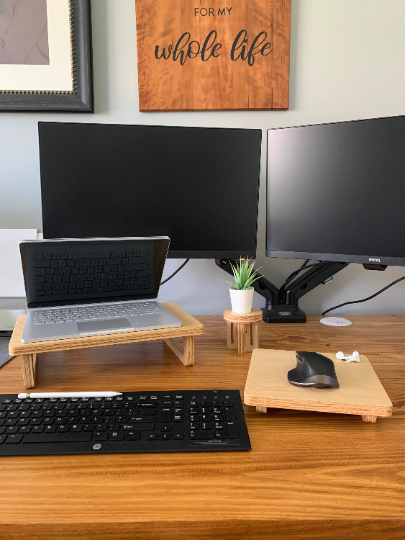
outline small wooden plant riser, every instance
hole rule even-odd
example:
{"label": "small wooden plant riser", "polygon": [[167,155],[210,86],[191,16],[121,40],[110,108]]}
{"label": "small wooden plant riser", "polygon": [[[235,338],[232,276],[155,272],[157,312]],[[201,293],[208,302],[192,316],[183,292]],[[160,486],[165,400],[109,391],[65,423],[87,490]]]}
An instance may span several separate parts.
{"label": "small wooden plant riser", "polygon": [[250,352],[254,349],[259,347],[259,324],[262,320],[262,310],[254,308],[253,307],[250,313],[242,314],[234,313],[230,307],[223,312],[223,316],[227,324],[227,349],[236,349],[238,355],[242,355],[246,352]]}
{"label": "small wooden plant riser", "polygon": [[183,323],[181,327],[110,334],[87,336],[75,338],[31,343],[22,343],[21,339],[26,318],[26,314],[18,317],[9,345],[9,354],[15,356],[21,355],[24,382],[26,389],[35,387],[37,357],[39,353],[70,350],[119,344],[141,342],[161,339],[166,343],[185,366],[194,366],[194,339],[196,335],[202,335],[204,331],[204,325],[174,303],[163,303],[165,307]]}
{"label": "small wooden plant riser", "polygon": [[276,408],[346,414],[361,416],[364,422],[376,422],[378,417],[390,417],[392,413],[392,404],[367,357],[361,354],[359,363],[354,362],[347,364],[328,353],[320,353],[334,361],[337,378],[340,384],[340,388],[333,388],[321,389],[298,387],[288,383],[287,372],[297,366],[296,351],[287,351],[264,349],[255,349],[252,355],[244,395],[244,404],[256,407],[257,412],[266,413],[268,408]]}

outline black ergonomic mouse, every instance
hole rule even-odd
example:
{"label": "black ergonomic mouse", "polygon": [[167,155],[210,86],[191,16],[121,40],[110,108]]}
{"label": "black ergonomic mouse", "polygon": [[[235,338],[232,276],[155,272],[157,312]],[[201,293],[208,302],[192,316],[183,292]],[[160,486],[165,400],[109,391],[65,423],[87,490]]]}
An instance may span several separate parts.
{"label": "black ergonomic mouse", "polygon": [[339,382],[338,382],[333,361],[325,356],[314,352],[296,351],[297,367],[288,372],[288,381],[292,384],[297,386],[312,387],[319,389],[328,388],[339,388]]}

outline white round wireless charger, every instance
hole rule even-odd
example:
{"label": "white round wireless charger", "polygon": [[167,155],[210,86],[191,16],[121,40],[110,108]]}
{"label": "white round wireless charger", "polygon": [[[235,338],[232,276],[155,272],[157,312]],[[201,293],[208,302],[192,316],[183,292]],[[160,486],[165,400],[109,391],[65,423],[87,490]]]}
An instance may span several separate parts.
{"label": "white round wireless charger", "polygon": [[352,322],[351,321],[344,318],[338,317],[325,317],[320,320],[321,323],[326,325],[333,326],[348,326],[352,324]]}

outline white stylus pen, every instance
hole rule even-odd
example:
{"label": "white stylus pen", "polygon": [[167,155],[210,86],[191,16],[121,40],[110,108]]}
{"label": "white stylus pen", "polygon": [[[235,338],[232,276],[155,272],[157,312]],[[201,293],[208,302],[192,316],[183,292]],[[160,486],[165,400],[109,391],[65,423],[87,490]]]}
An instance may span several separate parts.
{"label": "white stylus pen", "polygon": [[22,393],[18,394],[18,399],[33,398],[85,398],[110,397],[114,397],[122,394],[118,392],[109,391],[104,392],[73,392],[39,393]]}

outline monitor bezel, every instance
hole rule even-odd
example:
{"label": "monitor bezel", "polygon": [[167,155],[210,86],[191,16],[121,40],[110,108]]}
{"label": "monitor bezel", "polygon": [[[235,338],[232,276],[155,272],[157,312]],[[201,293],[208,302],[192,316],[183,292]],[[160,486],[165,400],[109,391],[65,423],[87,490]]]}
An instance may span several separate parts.
{"label": "monitor bezel", "polygon": [[386,266],[405,266],[405,258],[380,256],[376,255],[365,255],[357,256],[345,254],[318,253],[304,252],[278,251],[266,249],[266,257],[273,258],[298,259],[309,260],[325,261],[342,262],[364,264],[374,264]]}
{"label": "monitor bezel", "polygon": [[257,250],[225,251],[170,251],[170,248],[167,257],[168,258],[183,259],[181,258],[194,259],[230,259],[249,258],[256,258]]}

